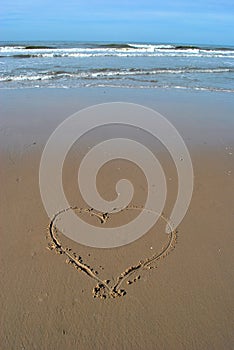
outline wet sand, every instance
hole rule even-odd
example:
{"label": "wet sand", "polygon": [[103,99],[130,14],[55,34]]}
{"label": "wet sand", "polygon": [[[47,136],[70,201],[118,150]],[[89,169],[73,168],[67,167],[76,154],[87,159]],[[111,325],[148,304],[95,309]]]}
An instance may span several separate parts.
{"label": "wet sand", "polygon": [[[233,318],[233,239],[234,205],[233,193],[234,183],[234,102],[231,94],[181,92],[177,91],[108,89],[36,90],[2,90],[0,94],[1,104],[1,184],[1,345],[2,349],[198,349],[232,349],[234,340],[232,330]],[[166,255],[131,272],[131,268],[153,256],[157,256],[167,246],[169,237],[164,234],[165,224],[163,218],[144,236],[129,245],[112,249],[100,249],[83,246],[70,240],[60,233],[56,235],[64,250],[57,249],[47,250],[51,240],[47,227],[51,222],[46,213],[41,200],[39,188],[39,167],[41,155],[47,139],[59,123],[77,110],[99,103],[114,101],[135,102],[156,109],[173,123],[185,140],[192,159],[194,170],[194,193],[188,212],[178,229],[175,249],[165,250]],[[132,165],[120,160],[106,166],[97,180],[98,190],[107,199],[113,199],[115,181],[125,176],[134,182],[134,198],[127,211],[111,215],[103,224],[101,215],[91,215],[77,188],[77,167],[88,149],[104,133],[100,132],[83,139],[75,144],[65,161],[63,183],[70,204],[84,209],[78,213],[84,220],[100,227],[116,226],[134,218],[144,205],[146,196],[144,175]],[[168,195],[164,215],[168,217],[175,201],[177,190],[176,170],[169,155],[162,146],[146,135],[135,134],[136,138],[154,151],[161,163],[166,174],[168,189]],[[111,287],[126,269],[127,274],[118,290],[124,290],[114,297],[94,289],[98,281],[81,269],[83,265],[89,268],[101,281],[108,280]],[[108,137],[116,132],[107,129],[104,134]],[[74,263],[73,258],[78,262],[78,266]]]}

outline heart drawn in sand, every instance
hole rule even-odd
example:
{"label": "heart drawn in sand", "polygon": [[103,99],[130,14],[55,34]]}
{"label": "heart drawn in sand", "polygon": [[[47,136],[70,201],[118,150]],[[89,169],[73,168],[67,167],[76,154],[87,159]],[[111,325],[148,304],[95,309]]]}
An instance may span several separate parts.
{"label": "heart drawn in sand", "polygon": [[[103,224],[105,224],[109,218],[109,213],[102,213],[94,211],[93,208],[79,208],[75,206],[64,209],[54,215],[48,227],[48,238],[50,241],[48,245],[48,250],[53,250],[58,254],[66,256],[66,262],[89,277],[97,282],[97,284],[93,289],[93,296],[94,298],[98,297],[103,299],[120,297],[126,295],[126,291],[122,286],[123,282],[127,281],[127,286],[140,279],[140,274],[133,279],[128,279],[141,270],[148,270],[156,267],[151,264],[166,257],[175,247],[177,240],[177,231],[172,229],[170,233],[167,236],[167,241],[162,250],[128,267],[122,273],[121,272],[111,284],[111,279],[102,279],[98,276],[98,272],[96,271],[86,263],[78,253],[73,252],[71,248],[67,247],[60,242],[57,236],[57,229],[55,223],[56,219],[58,219],[60,215],[68,211],[72,210],[78,213],[87,213],[92,216],[95,216]],[[144,208],[135,206],[128,206],[122,210],[149,210]],[[170,225],[169,221],[161,213],[160,217],[169,225]]]}
{"label": "heart drawn in sand", "polygon": [[[50,249],[54,249],[58,253],[66,256],[67,262],[97,282],[93,292],[94,297],[115,297],[125,295],[126,291],[121,287],[124,281],[131,283],[130,277],[141,270],[152,268],[152,264],[168,255],[174,247],[176,240],[176,229],[183,219],[188,209],[192,197],[193,187],[193,170],[191,158],[183,139],[176,128],[166,118],[156,111],[140,105],[121,102],[115,102],[96,105],[77,112],[62,122],[51,135],[42,153],[39,171],[39,180],[41,197],[46,211],[51,220],[49,226]],[[92,268],[77,254],[70,248],[65,246],[59,239],[59,231],[68,238],[84,246],[96,248],[116,248],[136,241],[154,227],[159,217],[165,221],[165,229],[167,240],[162,250],[126,268],[112,283],[110,279],[101,279],[97,271]],[[132,206],[136,201],[134,197],[134,187],[131,181],[124,177],[116,178],[115,197],[106,199],[99,191],[97,185],[97,180],[100,169],[113,160],[120,160],[133,163],[144,175],[146,185],[144,207]],[[86,137],[90,132],[92,136],[88,144],[92,146],[80,160],[78,174],[78,186],[80,194],[85,203],[86,209],[70,205],[63,187],[63,166],[66,158],[72,146],[79,140]],[[162,213],[166,204],[168,182],[161,164],[157,157],[157,148],[154,152],[143,142],[139,142],[137,134],[142,131],[147,135],[146,140],[156,139],[170,155],[176,169],[178,190],[176,200],[168,219]],[[85,213],[95,217],[103,224],[116,212],[138,210],[139,214],[131,221],[122,225],[99,227],[84,221],[77,214]],[[105,138],[105,133],[99,135],[97,131],[103,128],[115,129],[114,137]],[[123,133],[120,138],[115,136],[121,129]],[[112,178],[117,172],[113,172],[108,178]],[[97,134],[97,143],[92,144]],[[138,188],[143,187],[141,182]]]}

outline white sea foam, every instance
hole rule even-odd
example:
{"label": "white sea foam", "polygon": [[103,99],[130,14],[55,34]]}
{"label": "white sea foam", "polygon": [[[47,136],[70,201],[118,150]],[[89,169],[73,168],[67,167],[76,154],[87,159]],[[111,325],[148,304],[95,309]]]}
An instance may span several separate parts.
{"label": "white sea foam", "polygon": [[107,70],[109,69],[102,70],[102,69],[94,71],[65,72],[55,71],[54,72],[46,71],[42,74],[33,75],[31,74],[22,74],[13,76],[9,75],[0,77],[0,81],[6,81],[39,80],[44,80],[56,78],[58,79],[62,77],[71,78],[95,78],[106,77],[129,76],[139,76],[137,75],[149,76],[161,74],[168,74],[166,75],[175,74],[184,74],[205,73],[209,74],[215,73],[234,72],[234,68],[216,68],[212,69],[208,68],[196,68],[174,69],[168,69],[159,69],[143,70],[139,69],[117,70]]}
{"label": "white sea foam", "polygon": [[166,44],[136,44],[131,42],[127,44],[67,43],[50,43],[40,46],[28,44],[24,46],[20,43],[13,46],[9,44],[0,46],[0,88],[55,87],[69,88],[81,86],[90,87],[95,86],[149,88],[163,88],[192,89],[199,90],[233,92],[234,88],[233,76],[234,72],[234,49],[210,47],[183,46]]}
{"label": "white sea foam", "polygon": [[118,46],[114,47],[110,46],[102,47],[85,47],[53,48],[39,47],[35,46],[35,48],[22,46],[0,46],[0,54],[7,56],[16,56],[21,55],[25,57],[38,57],[42,58],[63,57],[103,57],[107,56],[126,57],[151,56],[159,57],[163,56],[180,57],[188,57],[192,56],[201,57],[219,57],[234,58],[234,51],[226,49],[209,49],[191,47],[187,47],[168,45],[138,44],[131,44],[131,43],[122,47]]}

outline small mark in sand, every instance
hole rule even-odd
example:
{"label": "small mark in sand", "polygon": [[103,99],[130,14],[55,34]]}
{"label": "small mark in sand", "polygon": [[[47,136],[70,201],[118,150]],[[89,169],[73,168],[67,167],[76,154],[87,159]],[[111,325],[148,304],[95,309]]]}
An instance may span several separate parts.
{"label": "small mark in sand", "polygon": [[34,140],[32,143],[24,146],[25,148],[26,149],[34,145],[36,145],[36,142]]}
{"label": "small mark in sand", "polygon": [[137,276],[132,280],[129,280],[126,282],[127,284],[128,285],[132,284],[141,278],[141,276],[139,275]]}

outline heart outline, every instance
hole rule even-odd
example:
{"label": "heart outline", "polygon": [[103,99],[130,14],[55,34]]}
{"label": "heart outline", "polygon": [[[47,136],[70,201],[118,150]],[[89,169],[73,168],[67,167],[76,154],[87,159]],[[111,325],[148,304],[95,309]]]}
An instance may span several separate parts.
{"label": "heart outline", "polygon": [[[55,221],[60,215],[70,210],[79,211],[79,213],[87,213],[98,218],[101,223],[105,223],[109,217],[108,213],[95,212],[92,208],[80,208],[76,206],[71,206],[60,211],[54,215],[49,224],[47,230],[48,235],[47,236],[50,240],[47,248],[50,250],[55,250],[55,252],[61,255],[65,255],[67,257],[66,262],[87,275],[92,279],[96,280],[97,284],[93,289],[93,296],[94,298],[98,297],[102,299],[120,297],[126,295],[127,293],[125,289],[120,289],[123,282],[137,271],[150,269],[153,268],[150,264],[161,259],[166,257],[175,247],[176,242],[177,244],[178,231],[173,229],[168,219],[161,213],[160,216],[169,226],[171,229],[168,235],[169,238],[167,242],[160,252],[154,254],[150,257],[141,260],[136,264],[131,266],[117,276],[112,287],[110,284],[110,279],[104,280],[98,277],[96,271],[84,262],[81,256],[77,257],[76,253],[73,252],[71,248],[65,248],[56,236],[57,231]],[[149,213],[154,211],[144,207],[132,206],[128,206],[121,210],[147,210]],[[128,281],[128,285],[140,278],[140,275],[132,281]]]}

